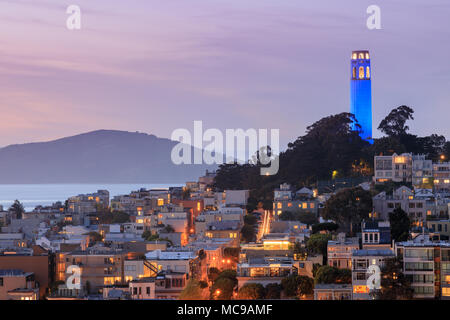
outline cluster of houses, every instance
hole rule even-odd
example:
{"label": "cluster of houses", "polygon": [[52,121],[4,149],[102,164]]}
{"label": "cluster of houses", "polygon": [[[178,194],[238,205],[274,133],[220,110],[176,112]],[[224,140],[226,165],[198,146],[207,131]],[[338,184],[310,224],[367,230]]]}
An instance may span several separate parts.
{"label": "cluster of houses", "polygon": [[[312,298],[318,300],[364,300],[373,298],[368,282],[370,265],[378,265],[381,269],[388,258],[400,257],[403,264],[403,273],[410,279],[415,298],[450,299],[450,182],[450,162],[434,163],[423,156],[408,154],[374,157],[374,180],[359,184],[362,188],[373,192],[373,208],[369,220],[362,222],[360,231],[352,237],[333,232],[327,245],[326,258],[321,254],[300,254],[294,248],[304,248],[313,231],[311,224],[301,222],[293,216],[311,217],[322,223],[321,211],[332,193],[319,193],[318,189],[301,188],[296,190],[286,183],[274,190],[272,210],[264,210],[262,205],[248,213],[249,190],[226,190],[218,192],[212,189],[215,173],[207,172],[195,182],[189,182],[183,187],[173,187],[166,189],[142,189],[111,197],[107,190],[71,197],[63,203],[59,202],[47,207],[40,206],[18,217],[13,211],[0,208],[0,299],[28,300],[43,299],[177,299],[191,278],[212,284],[208,276],[211,270],[235,270],[238,279],[236,291],[248,284],[257,283],[262,285],[279,284],[291,274],[313,278],[315,268],[324,264],[341,269],[350,269],[352,277],[351,283],[315,283]],[[397,243],[391,239],[389,216],[398,207],[407,213],[411,221],[410,240]],[[247,213],[256,217],[254,241],[243,241],[242,233]],[[392,192],[375,192],[375,186],[390,181],[399,184]],[[70,270],[74,265],[80,269],[80,288],[70,285],[73,274]]]}

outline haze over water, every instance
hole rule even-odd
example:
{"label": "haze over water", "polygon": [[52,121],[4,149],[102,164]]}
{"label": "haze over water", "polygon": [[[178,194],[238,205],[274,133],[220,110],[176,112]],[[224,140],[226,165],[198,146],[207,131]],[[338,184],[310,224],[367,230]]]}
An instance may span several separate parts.
{"label": "haze over water", "polygon": [[142,188],[150,189],[161,188],[168,188],[174,186],[181,186],[184,184],[98,184],[0,184],[0,204],[6,211],[16,199],[22,203],[27,211],[31,211],[38,205],[46,206],[58,201],[64,202],[68,198],[79,194],[92,193],[101,189],[108,190],[111,198],[117,195],[128,194],[132,191],[138,190]]}

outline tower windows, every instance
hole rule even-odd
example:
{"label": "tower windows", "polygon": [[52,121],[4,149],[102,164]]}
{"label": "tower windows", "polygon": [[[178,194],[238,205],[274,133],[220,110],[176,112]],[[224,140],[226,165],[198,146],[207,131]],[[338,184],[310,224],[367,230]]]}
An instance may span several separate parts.
{"label": "tower windows", "polygon": [[359,69],[359,79],[363,79],[364,77],[364,67],[361,66]]}
{"label": "tower windows", "polygon": [[357,59],[357,54],[355,53],[352,54],[352,59],[355,60]]}
{"label": "tower windows", "polygon": [[369,79],[370,79],[370,68],[368,65],[366,68],[366,78]]}
{"label": "tower windows", "polygon": [[364,59],[364,54],[362,53],[359,54],[359,59]]}
{"label": "tower windows", "polygon": [[356,79],[356,67],[353,67],[352,74],[352,78],[355,79]]}
{"label": "tower windows", "polygon": [[365,55],[367,60],[370,58],[369,55],[369,53],[366,53]]}

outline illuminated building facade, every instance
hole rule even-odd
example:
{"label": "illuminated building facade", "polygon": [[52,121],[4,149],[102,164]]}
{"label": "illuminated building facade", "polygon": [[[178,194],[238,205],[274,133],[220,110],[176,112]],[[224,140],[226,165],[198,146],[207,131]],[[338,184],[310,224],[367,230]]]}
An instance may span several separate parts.
{"label": "illuminated building facade", "polygon": [[[363,50],[365,51],[353,51],[351,59],[350,109],[350,112],[355,115],[356,119],[361,127],[360,130],[360,134],[361,138],[370,142],[373,143],[372,136],[372,104],[371,81],[371,68],[369,51]],[[353,129],[356,130],[356,125],[353,123]]]}

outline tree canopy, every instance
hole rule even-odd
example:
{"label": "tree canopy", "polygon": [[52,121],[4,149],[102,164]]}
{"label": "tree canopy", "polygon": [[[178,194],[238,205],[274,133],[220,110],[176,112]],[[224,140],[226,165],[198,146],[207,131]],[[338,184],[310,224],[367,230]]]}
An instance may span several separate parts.
{"label": "tree canopy", "polygon": [[352,282],[352,274],[350,269],[340,269],[332,266],[324,265],[317,269],[314,280],[316,284],[332,284],[337,283],[348,284]]}
{"label": "tree canopy", "polygon": [[381,289],[374,292],[375,299],[386,300],[408,300],[413,298],[413,290],[411,287],[411,281],[403,273],[403,265],[401,260],[398,257],[386,259],[384,265],[381,270]]}
{"label": "tree canopy", "polygon": [[239,289],[238,293],[238,297],[239,299],[248,300],[252,300],[263,299],[265,295],[265,290],[264,286],[258,283],[247,283],[249,284],[245,284]]}
{"label": "tree canopy", "polygon": [[389,214],[389,218],[391,230],[391,238],[397,242],[404,241],[408,240],[410,227],[411,223],[407,213],[400,208],[396,208],[393,212]]}
{"label": "tree canopy", "polygon": [[370,192],[364,190],[360,187],[353,188],[347,188],[339,190],[336,194],[333,195],[326,201],[323,212],[323,217],[326,219],[330,219],[341,225],[350,227],[352,231],[352,224],[359,224],[363,219],[367,219],[372,209],[372,196]]}
{"label": "tree canopy", "polygon": [[25,212],[24,206],[23,205],[19,200],[15,200],[14,202],[9,209],[9,211],[16,215],[16,219],[22,219],[23,215]]}

